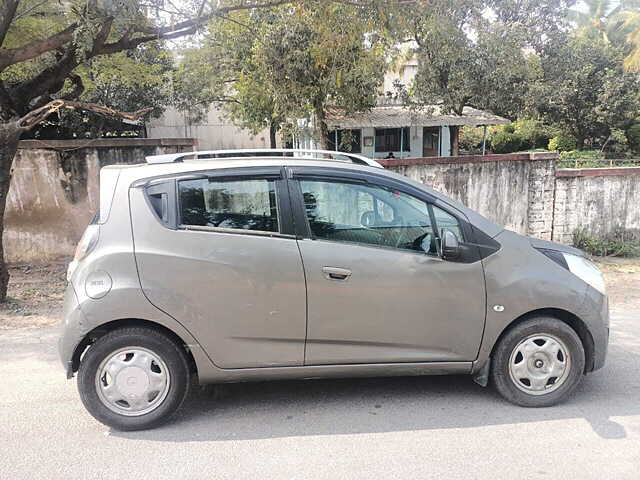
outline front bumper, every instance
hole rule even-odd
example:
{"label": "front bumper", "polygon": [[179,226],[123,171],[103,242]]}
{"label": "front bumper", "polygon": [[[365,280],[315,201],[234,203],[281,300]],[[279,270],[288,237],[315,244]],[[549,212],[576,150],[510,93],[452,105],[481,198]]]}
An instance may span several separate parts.
{"label": "front bumper", "polygon": [[58,350],[60,359],[66,372],[67,378],[73,378],[73,356],[78,345],[82,340],[84,336],[83,327],[86,323],[84,315],[80,308],[78,299],[72,284],[68,283],[65,293],[63,308],[63,318],[62,329],[58,343]]}
{"label": "front bumper", "polygon": [[610,319],[608,297],[598,292],[593,288],[589,288],[586,295],[583,313],[581,317],[585,322],[592,337],[594,350],[593,355],[593,364],[587,371],[594,371],[602,368],[605,364],[608,351],[610,328]]}

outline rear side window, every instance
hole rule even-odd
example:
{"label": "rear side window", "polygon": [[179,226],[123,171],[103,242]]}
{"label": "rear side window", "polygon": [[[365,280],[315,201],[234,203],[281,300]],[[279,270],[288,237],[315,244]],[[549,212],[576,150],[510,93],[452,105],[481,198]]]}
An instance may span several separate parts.
{"label": "rear side window", "polygon": [[266,179],[219,180],[214,179],[197,179],[178,182],[181,221],[182,225],[203,226],[231,229],[279,232],[278,211],[275,181]]}

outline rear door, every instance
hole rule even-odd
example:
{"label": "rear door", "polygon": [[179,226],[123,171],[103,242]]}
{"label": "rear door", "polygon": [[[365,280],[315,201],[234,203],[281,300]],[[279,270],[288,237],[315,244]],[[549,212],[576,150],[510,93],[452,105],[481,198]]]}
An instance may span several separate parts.
{"label": "rear door", "polygon": [[[483,270],[476,247],[469,242],[469,228],[460,214],[437,203],[436,198],[427,198],[399,182],[391,183],[382,177],[357,175],[352,172],[327,169],[295,167],[290,186],[298,208],[296,224],[304,226],[299,243],[306,273],[308,305],[308,329],[305,361],[306,365],[413,362],[454,362],[475,360],[480,345],[485,319],[485,292]],[[451,229],[459,240],[465,253],[455,262],[442,260],[439,255],[439,238],[443,228]]]}
{"label": "rear door", "polygon": [[175,318],[193,334],[218,367],[239,368],[270,366],[294,366],[303,364],[306,323],[306,297],[304,275],[300,256],[293,231],[288,193],[279,168],[245,168],[163,178],[140,184],[129,191],[136,257],[142,289],[151,303]]}

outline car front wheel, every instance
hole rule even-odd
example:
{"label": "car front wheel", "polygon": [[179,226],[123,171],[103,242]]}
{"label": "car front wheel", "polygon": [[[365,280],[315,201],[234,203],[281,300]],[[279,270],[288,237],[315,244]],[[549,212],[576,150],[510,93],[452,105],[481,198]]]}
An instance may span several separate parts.
{"label": "car front wheel", "polygon": [[552,317],[535,317],[524,321],[509,330],[500,341],[493,354],[491,372],[491,379],[499,393],[510,402],[527,407],[544,407],[556,404],[566,399],[577,386],[583,375],[585,363],[585,353],[580,338],[570,326],[559,320]]}
{"label": "car front wheel", "polygon": [[87,409],[97,420],[117,430],[138,430],[156,427],[168,419],[182,404],[188,393],[190,382],[189,366],[184,349],[170,338],[157,330],[140,327],[127,327],[110,332],[98,339],[83,356],[78,373],[78,387],[82,401]]}

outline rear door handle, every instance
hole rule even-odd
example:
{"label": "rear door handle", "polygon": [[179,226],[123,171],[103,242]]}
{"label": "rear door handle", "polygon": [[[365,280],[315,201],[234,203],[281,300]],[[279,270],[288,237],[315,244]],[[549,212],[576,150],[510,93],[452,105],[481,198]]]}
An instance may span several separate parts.
{"label": "rear door handle", "polygon": [[342,280],[342,281],[346,280],[350,277],[352,273],[350,270],[336,267],[325,266],[322,269],[324,276],[329,280]]}

